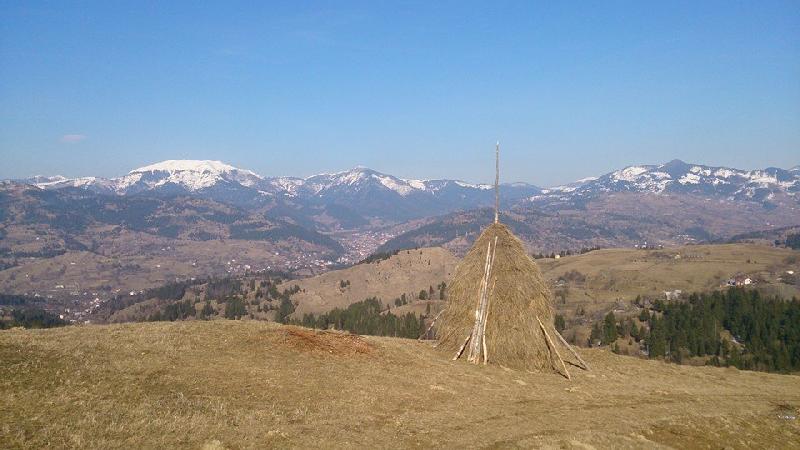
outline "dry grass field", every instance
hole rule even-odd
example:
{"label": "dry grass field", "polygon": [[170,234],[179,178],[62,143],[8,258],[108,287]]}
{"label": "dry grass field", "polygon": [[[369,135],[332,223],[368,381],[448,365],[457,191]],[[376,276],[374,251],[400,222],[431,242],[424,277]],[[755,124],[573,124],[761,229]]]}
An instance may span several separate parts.
{"label": "dry grass field", "polygon": [[717,288],[727,280],[739,273],[752,278],[759,285],[789,298],[793,295],[800,296],[800,289],[781,283],[777,280],[788,270],[800,271],[800,252],[763,245],[745,244],[725,244],[721,245],[696,245],[667,248],[660,250],[610,249],[597,250],[586,254],[556,259],[541,259],[537,261],[545,277],[554,282],[572,270],[586,276],[586,282],[568,282],[571,292],[568,298],[592,300],[607,302],[617,299],[633,299],[639,294],[654,297],[663,296],[663,291],[681,290],[687,292],[711,290]]}
{"label": "dry grass field", "polygon": [[496,366],[475,366],[445,358],[426,343],[408,340],[323,333],[261,321],[215,321],[84,326],[45,330],[9,330],[0,333],[0,446],[7,448],[252,448],[261,447],[301,448],[474,447],[509,448],[528,447],[563,448],[787,448],[800,446],[800,377],[740,371],[720,368],[680,366],[620,356],[599,349],[581,351],[592,368],[588,373],[572,367],[572,382],[555,374],[515,371]]}
{"label": "dry grass field", "polygon": [[591,322],[599,320],[612,308],[617,316],[638,315],[639,310],[631,303],[640,295],[650,299],[665,298],[664,292],[679,290],[685,295],[692,293],[723,289],[726,281],[738,274],[751,278],[754,286],[765,295],[777,295],[784,298],[800,297],[800,286],[783,283],[780,279],[788,269],[800,274],[800,252],[765,245],[745,244],[727,244],[723,245],[690,245],[659,250],[605,249],[558,259],[541,259],[537,261],[545,278],[550,281],[557,311],[567,319],[567,329],[563,335],[572,341],[584,345],[589,336]]}
{"label": "dry grass field", "polygon": [[[301,317],[305,313],[319,313],[326,312],[336,307],[346,307],[351,304],[372,297],[378,297],[389,303],[403,294],[410,300],[415,299],[422,289],[428,289],[450,279],[458,261],[449,251],[438,247],[413,250],[405,250],[387,259],[367,264],[362,264],[304,279],[287,281],[280,289],[299,284],[302,291],[292,297],[298,303],[295,317]],[[340,281],[350,281],[349,285],[341,288]]]}

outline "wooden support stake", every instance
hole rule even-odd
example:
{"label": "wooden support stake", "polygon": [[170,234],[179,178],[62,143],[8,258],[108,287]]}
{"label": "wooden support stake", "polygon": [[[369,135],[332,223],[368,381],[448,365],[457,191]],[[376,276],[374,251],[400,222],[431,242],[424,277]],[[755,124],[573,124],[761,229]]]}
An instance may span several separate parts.
{"label": "wooden support stake", "polygon": [[588,365],[580,356],[574,348],[569,344],[566,341],[560,333],[556,329],[556,335],[560,340],[570,351],[577,360],[583,365],[582,369],[589,371],[590,369]]}
{"label": "wooden support stake", "polygon": [[[477,364],[481,358],[481,347],[483,340],[483,336],[486,313],[487,299],[488,294],[487,289],[494,258],[494,253],[492,243],[490,242],[487,249],[487,255],[483,278],[482,277],[480,288],[480,294],[478,303],[475,314],[475,321],[472,332],[472,340],[468,357],[469,361]],[[495,248],[497,238],[495,236]]]}
{"label": "wooden support stake", "polygon": [[486,342],[486,337],[484,333],[482,336],[483,357],[483,364],[486,365],[488,356]]}
{"label": "wooden support stake", "polygon": [[541,321],[537,315],[536,317],[551,349],[555,354],[558,358],[562,365],[565,374],[567,379],[571,381],[571,378],[564,362],[557,350],[550,337],[544,325]]}
{"label": "wooden support stake", "polygon": [[466,339],[456,354],[452,359],[452,360],[456,360],[461,356],[471,337],[471,333],[470,335],[468,335]]}
{"label": "wooden support stake", "polygon": [[441,315],[446,309],[444,309],[438,313],[433,320],[430,325],[424,333],[419,336],[418,340],[421,340],[423,336],[427,336],[430,331],[433,327],[438,319]]}
{"label": "wooden support stake", "polygon": [[[486,327],[488,323],[488,315],[490,308],[490,301],[493,294],[497,279],[496,276],[493,281],[491,289],[489,291],[489,295],[487,301],[486,312],[484,320],[483,329],[483,339],[484,343],[483,348],[483,364],[486,365],[488,361],[488,352],[486,344]],[[495,247],[496,245],[496,239],[495,241]],[[494,260],[494,254],[493,257]]]}

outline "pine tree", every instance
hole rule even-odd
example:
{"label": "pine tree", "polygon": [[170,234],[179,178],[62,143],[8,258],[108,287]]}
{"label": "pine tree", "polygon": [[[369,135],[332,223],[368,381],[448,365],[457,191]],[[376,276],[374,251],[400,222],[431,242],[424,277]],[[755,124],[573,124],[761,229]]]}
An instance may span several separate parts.
{"label": "pine tree", "polygon": [[602,344],[607,345],[613,343],[618,338],[616,320],[612,310],[605,317],[603,327],[603,335]]}
{"label": "pine tree", "polygon": [[554,325],[556,330],[560,333],[563,332],[566,327],[565,321],[563,316],[559,314],[555,316],[555,318]]}

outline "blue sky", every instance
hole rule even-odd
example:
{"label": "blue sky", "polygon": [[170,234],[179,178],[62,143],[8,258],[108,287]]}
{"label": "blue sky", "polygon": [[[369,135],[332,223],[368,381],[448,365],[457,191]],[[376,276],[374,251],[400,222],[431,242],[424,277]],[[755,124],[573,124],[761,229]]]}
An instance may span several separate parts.
{"label": "blue sky", "polygon": [[639,163],[658,163],[677,158],[692,162],[747,168],[800,165],[800,2],[463,2],[121,2],[0,2],[0,178],[47,174],[116,176],[143,165],[165,159],[217,159],[267,175],[306,175],[363,165],[400,176],[491,181],[493,144],[499,138],[503,151],[503,178],[549,186]]}

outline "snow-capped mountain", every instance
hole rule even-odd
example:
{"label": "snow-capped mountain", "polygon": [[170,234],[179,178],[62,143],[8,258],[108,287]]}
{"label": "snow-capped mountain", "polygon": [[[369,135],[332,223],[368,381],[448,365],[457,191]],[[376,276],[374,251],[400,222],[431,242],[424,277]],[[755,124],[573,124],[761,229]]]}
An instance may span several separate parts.
{"label": "snow-capped mountain", "polygon": [[[391,191],[403,197],[415,194],[423,193],[434,194],[450,187],[456,187],[471,190],[491,190],[493,186],[484,184],[472,184],[457,180],[431,180],[405,179],[381,173],[368,168],[359,166],[346,171],[318,174],[306,178],[286,177],[269,178],[269,184],[278,190],[282,190],[293,195],[318,196],[324,196],[346,191],[350,193],[375,188]],[[532,187],[524,183],[517,183],[518,187]]]}
{"label": "snow-capped mountain", "polygon": [[[425,180],[400,178],[363,167],[357,167],[346,171],[320,174],[301,179],[288,177],[273,178],[268,181],[273,189],[282,190],[290,195],[316,203],[331,204],[346,206],[366,216],[400,219],[406,219],[489,205],[493,200],[494,193],[490,185],[472,184],[457,180]],[[517,201],[538,192],[539,188],[523,183],[518,183],[511,185],[501,185],[504,202]]]}
{"label": "snow-capped mountain", "polygon": [[[156,195],[161,196],[190,195],[248,207],[270,204],[292,205],[296,208],[343,207],[353,215],[394,220],[404,220],[493,205],[494,199],[492,186],[445,179],[435,180],[405,179],[362,167],[340,172],[319,174],[304,178],[294,177],[265,178],[251,171],[234,167],[218,161],[169,160],[136,169],[119,178],[106,179],[93,177],[75,178],[38,176],[24,181],[44,189],[78,188],[108,195]],[[664,164],[631,166],[597,177],[590,177],[565,185],[542,190],[526,183],[501,184],[501,200],[505,208],[530,199],[534,204],[551,205],[585,201],[602,195],[623,192],[655,194],[683,194],[762,203],[766,206],[785,200],[795,204],[800,200],[800,166],[787,170],[776,168],[745,170],[691,164],[676,160]]]}
{"label": "snow-capped mountain", "polygon": [[114,193],[115,188],[115,184],[113,180],[95,177],[88,177],[68,178],[60,175],[54,176],[44,176],[38,175],[33,177],[16,181],[37,186],[42,189],[46,189],[50,190],[68,188],[80,188],[92,191],[98,193]]}
{"label": "snow-capped mountain", "polygon": [[237,184],[249,188],[256,188],[264,182],[263,178],[251,171],[237,168],[219,161],[197,160],[169,160],[136,169],[125,176],[115,180],[117,192],[128,194],[169,186],[178,187],[190,192],[194,192],[213,187],[219,184]]}
{"label": "snow-capped mountain", "polygon": [[678,193],[720,197],[736,200],[762,202],[771,200],[778,195],[785,195],[796,200],[800,199],[800,171],[796,168],[788,170],[777,168],[771,168],[756,170],[745,170],[689,164],[679,160],[674,160],[664,164],[632,166],[597,177],[589,178],[573,183],[543,190],[541,194],[533,197],[534,201],[559,199],[568,200],[593,197],[604,193],[629,192],[660,194]]}
{"label": "snow-capped mountain", "polygon": [[83,177],[70,179],[62,176],[37,176],[20,181],[31,184],[43,189],[82,188],[100,193],[126,195],[149,191],[184,192],[198,192],[221,184],[234,185],[250,188],[255,188],[264,183],[264,179],[251,171],[237,168],[218,161],[188,160],[169,160],[132,170],[126,175],[117,178]]}
{"label": "snow-capped mountain", "polygon": [[[169,160],[133,170],[123,177],[108,179],[90,177],[71,179],[63,177],[36,177],[24,181],[44,189],[79,188],[102,194],[131,195],[139,194],[170,195],[196,195],[243,206],[261,203],[279,197],[302,203],[345,206],[364,216],[397,219],[405,219],[489,205],[493,200],[492,186],[468,183],[456,180],[427,180],[403,179],[363,167],[357,167],[346,171],[316,175],[304,178],[292,177],[265,178],[251,171],[237,168],[219,161]],[[539,192],[537,187],[523,183],[501,186],[503,202],[517,201]]]}

